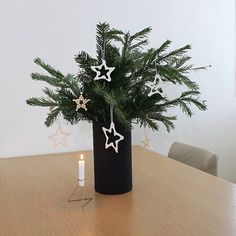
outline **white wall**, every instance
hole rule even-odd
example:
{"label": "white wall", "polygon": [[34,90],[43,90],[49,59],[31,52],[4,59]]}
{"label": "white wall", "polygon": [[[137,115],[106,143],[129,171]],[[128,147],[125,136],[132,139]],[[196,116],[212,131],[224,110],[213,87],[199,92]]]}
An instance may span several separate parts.
{"label": "white wall", "polygon": [[[193,44],[191,54],[193,63],[200,66],[211,64],[212,68],[208,71],[204,71],[192,74],[192,78],[199,83],[202,93],[202,98],[206,99],[209,108],[207,112],[200,112],[195,109],[195,116],[191,119],[186,118],[177,110],[173,110],[172,113],[177,112],[179,118],[176,124],[176,129],[169,135],[162,127],[159,133],[150,133],[151,141],[151,148],[162,153],[166,154],[171,143],[176,140],[204,147],[220,154],[220,175],[225,178],[236,182],[236,174],[235,170],[236,162],[235,134],[236,122],[235,48],[235,16],[233,0],[182,0],[176,1],[172,0],[124,0],[114,1],[102,0],[98,1],[64,0],[39,1],[25,0],[0,0],[0,92],[0,105],[1,109],[0,124],[0,157],[6,157],[76,150],[92,148],[92,136],[90,124],[82,123],[72,127],[61,121],[65,130],[71,132],[68,142],[68,147],[53,148],[48,137],[56,130],[57,125],[47,129],[43,124],[48,109],[27,107],[25,101],[28,97],[41,95],[41,88],[44,84],[30,80],[30,72],[41,70],[32,63],[36,55],[65,72],[77,72],[77,67],[73,59],[74,54],[80,50],[85,50],[94,55],[95,51],[95,34],[96,24],[100,21],[107,21],[114,27],[135,32],[147,26],[152,26],[153,31],[150,37],[151,46],[157,47],[165,40],[170,38],[173,42],[173,48],[179,47],[188,43]],[[143,131],[137,128],[134,132],[134,143],[140,143],[143,138]]]}

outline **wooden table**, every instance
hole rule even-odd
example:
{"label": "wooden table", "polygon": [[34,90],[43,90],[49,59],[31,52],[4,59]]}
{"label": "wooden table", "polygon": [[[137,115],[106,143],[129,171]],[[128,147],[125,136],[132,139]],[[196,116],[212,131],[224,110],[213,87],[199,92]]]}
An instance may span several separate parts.
{"label": "wooden table", "polygon": [[236,235],[236,186],[231,183],[197,170],[148,150],[136,145],[133,149],[133,191],[127,194],[112,196],[99,194],[93,192],[92,152],[84,152],[86,163],[88,194],[94,198],[86,207],[82,208],[80,202],[68,203],[67,199],[76,186],[77,161],[80,153],[73,153],[2,159],[0,161],[0,236],[7,236],[15,235],[20,236],[74,235],[81,236],[189,236],[195,235],[202,236],[218,236]]}

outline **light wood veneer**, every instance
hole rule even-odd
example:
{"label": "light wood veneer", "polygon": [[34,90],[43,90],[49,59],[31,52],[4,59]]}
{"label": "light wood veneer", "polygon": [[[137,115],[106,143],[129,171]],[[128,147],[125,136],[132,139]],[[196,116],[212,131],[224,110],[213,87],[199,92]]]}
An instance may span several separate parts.
{"label": "light wood veneer", "polygon": [[93,201],[83,208],[79,202],[70,203],[66,201],[76,185],[77,162],[81,152],[73,153],[46,155],[17,158],[0,159],[0,236],[42,236],[53,235],[58,236],[62,235],[95,236],[216,236],[236,236],[236,185],[167,158],[136,145],[133,149],[133,189],[130,193],[112,196],[95,193],[93,189],[93,166],[92,151],[83,151],[86,162],[88,195],[93,197]]}

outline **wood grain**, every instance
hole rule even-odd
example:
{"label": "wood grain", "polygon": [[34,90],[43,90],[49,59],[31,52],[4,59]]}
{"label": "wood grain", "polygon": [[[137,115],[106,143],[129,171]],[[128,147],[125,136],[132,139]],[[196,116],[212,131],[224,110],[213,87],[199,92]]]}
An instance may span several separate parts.
{"label": "wood grain", "polygon": [[45,236],[49,235],[110,236],[195,236],[221,236],[236,235],[236,185],[231,183],[197,170],[136,145],[133,149],[133,191],[127,194],[112,196],[94,193],[93,186],[93,165],[92,152],[84,151],[87,177],[88,195],[94,198],[84,209],[79,202],[67,203],[69,196],[76,186],[77,161],[81,152],[16,158],[0,159],[0,236]]}

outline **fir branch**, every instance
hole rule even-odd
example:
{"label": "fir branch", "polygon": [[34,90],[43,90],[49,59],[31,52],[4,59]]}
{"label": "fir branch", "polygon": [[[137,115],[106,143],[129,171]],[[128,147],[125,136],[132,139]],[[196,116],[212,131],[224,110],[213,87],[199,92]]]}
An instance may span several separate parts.
{"label": "fir branch", "polygon": [[178,118],[175,116],[165,116],[159,112],[155,113],[152,112],[147,114],[148,118],[155,120],[156,120],[163,123],[165,126],[168,132],[170,132],[172,128],[173,130],[175,127],[173,121],[174,121]]}
{"label": "fir branch", "polygon": [[[183,57],[179,58],[178,57],[175,63],[175,68],[181,68],[181,69],[185,68],[185,72],[186,71],[192,68],[192,64],[191,66],[187,66],[187,67],[183,65],[186,63],[192,58],[189,56],[184,55]],[[183,66],[185,67],[182,67]]]}
{"label": "fir branch", "polygon": [[[207,109],[205,102],[199,99],[200,94],[198,85],[187,76],[189,72],[207,68],[205,67],[194,67],[189,62],[191,58],[187,54],[190,44],[172,51],[167,52],[172,41],[166,40],[159,48],[143,49],[148,43],[148,34],[152,31],[150,27],[144,29],[131,35],[130,32],[124,32],[110,27],[107,22],[97,24],[96,41],[96,49],[97,53],[96,58],[91,57],[87,52],[82,51],[75,56],[75,60],[79,67],[79,72],[77,76],[71,74],[63,75],[60,71],[45,63],[39,58],[35,58],[35,63],[47,71],[49,75],[37,73],[32,73],[32,80],[43,81],[55,88],[55,91],[46,87],[42,90],[47,97],[31,98],[27,99],[27,104],[34,106],[50,107],[54,109],[49,113],[45,124],[48,126],[54,122],[60,113],[70,124],[75,124],[82,120],[93,121],[106,121],[110,120],[109,106],[114,104],[114,119],[127,127],[132,123],[136,121],[142,125],[147,125],[154,130],[159,130],[159,123],[163,123],[168,131],[174,128],[174,121],[176,117],[163,115],[173,107],[178,107],[188,116],[192,116],[192,105],[195,105],[198,109],[203,110]],[[160,74],[163,81],[170,82],[174,85],[183,85],[187,87],[187,91],[183,92],[179,97],[169,100],[158,93],[148,97],[149,90],[146,85],[146,81],[153,81],[155,74]],[[94,81],[95,74],[91,69],[91,65],[100,65],[101,59],[105,59],[108,66],[116,68],[112,73],[112,80],[108,83],[102,80]],[[80,109],[76,112],[76,105],[73,99],[77,98],[80,94],[80,88],[83,84],[83,92],[90,101],[87,107],[87,111]]]}
{"label": "fir branch", "polygon": [[109,41],[113,39],[117,41],[123,42],[122,41],[122,37],[120,36],[124,35],[124,32],[120,30],[115,29],[113,28],[114,29],[109,29],[106,34],[106,37],[108,41]]}
{"label": "fir branch", "polygon": [[123,44],[122,53],[122,61],[124,61],[126,57],[126,54],[130,45],[131,41],[130,43],[130,33],[128,32],[124,34]]}
{"label": "fir branch", "polygon": [[96,63],[96,59],[92,58],[89,54],[83,51],[79,52],[77,55],[76,54],[74,58],[76,62],[77,62],[80,67],[80,69],[84,70],[87,73],[91,74],[91,66],[95,65]]}
{"label": "fir branch", "polygon": [[62,81],[61,80],[54,77],[49,76],[38,73],[31,73],[31,77],[33,80],[42,81],[43,81],[51,85],[51,86],[58,87],[62,87],[63,85]]}
{"label": "fir branch", "polygon": [[71,90],[74,94],[74,95],[78,97],[81,93],[78,83],[77,77],[71,74],[67,74],[64,80],[65,85],[67,85],[64,87],[71,89]]}
{"label": "fir branch", "polygon": [[102,98],[107,103],[105,104],[116,106],[117,104],[115,99],[106,91],[105,87],[100,86],[102,85],[96,84],[94,88],[93,87],[93,92]]}
{"label": "fir branch", "polygon": [[101,60],[102,59],[104,55],[103,54],[106,47],[109,41],[109,38],[107,38],[107,33],[109,32],[110,28],[109,24],[105,22],[103,23],[99,23],[97,26],[96,42],[97,54],[97,60]]}
{"label": "fir branch", "polygon": [[190,97],[190,98],[187,99],[187,101],[189,104],[193,104],[200,110],[206,111],[207,109],[206,101],[205,100],[201,101],[198,100]]}
{"label": "fir branch", "polygon": [[195,71],[202,70],[208,70],[206,69],[213,67],[210,65],[206,66],[204,66],[191,68],[191,70]]}
{"label": "fir branch", "polygon": [[178,68],[175,68],[171,67],[168,65],[163,66],[157,65],[156,68],[159,74],[167,80],[175,84],[177,83],[181,85],[184,84],[190,89],[194,90],[198,90],[199,88],[197,84],[193,81],[192,81],[186,76],[182,74]]}
{"label": "fir branch", "polygon": [[38,57],[36,58],[35,58],[34,62],[38,65],[45,69],[48,73],[55,77],[59,79],[63,79],[64,77],[64,75],[59,70],[55,69],[51,66],[43,62],[43,60],[42,60]]}
{"label": "fir branch", "polygon": [[50,98],[54,101],[57,102],[58,98],[58,93],[53,92],[52,90],[46,87],[43,89],[43,92]]}
{"label": "fir branch", "polygon": [[200,92],[195,90],[191,90],[183,92],[182,93],[180,97],[182,98],[188,96],[196,96],[200,95]]}
{"label": "fir branch", "polygon": [[170,40],[166,40],[156,51],[156,56],[160,56],[160,54],[166,51],[169,47],[171,43],[171,41]]}
{"label": "fir branch", "polygon": [[199,101],[198,97],[196,98],[192,96],[200,94],[199,93],[199,91],[187,91],[183,93],[182,93],[180,97],[177,98],[170,101],[164,102],[166,103],[161,104],[161,106],[168,107],[174,106],[178,106],[181,108],[182,112],[191,117],[193,113],[192,112],[189,106],[189,105],[194,104],[198,109],[203,110],[203,111],[207,109],[207,107],[205,103],[205,101]]}
{"label": "fir branch", "polygon": [[184,101],[185,100],[179,100],[179,106],[182,112],[186,114],[187,116],[191,117],[193,113],[192,112],[190,108],[188,106]]}
{"label": "fir branch", "polygon": [[150,33],[152,29],[150,28],[152,27],[149,27],[145,28],[142,30],[130,36],[130,41],[132,42],[133,40],[137,40],[142,41],[142,40],[147,38],[149,33]]}
{"label": "fir branch", "polygon": [[187,45],[185,46],[180,48],[173,51],[172,51],[164,56],[161,57],[156,60],[159,61],[167,59],[170,57],[174,56],[176,57],[183,56],[183,53],[184,55],[187,51],[187,50],[191,49],[191,45]]}
{"label": "fir branch", "polygon": [[146,39],[141,41],[140,41],[130,46],[129,50],[131,50],[139,48],[144,48],[142,47],[148,44],[148,40]]}
{"label": "fir branch", "polygon": [[48,127],[52,125],[56,120],[60,113],[60,109],[58,108],[53,109],[51,112],[49,112],[45,122],[45,125]]}
{"label": "fir branch", "polygon": [[153,121],[153,120],[149,118],[145,118],[145,120],[141,122],[143,122],[143,124],[147,124],[149,128],[150,128],[155,131],[158,131],[159,129],[159,125]]}
{"label": "fir branch", "polygon": [[119,106],[115,106],[114,109],[115,118],[122,124],[127,128],[131,128],[131,123],[129,119],[128,121],[124,113],[120,108]]}
{"label": "fir branch", "polygon": [[33,106],[49,107],[53,107],[58,105],[57,103],[51,100],[47,99],[46,99],[43,97],[39,98],[34,97],[27,99],[26,102],[28,105]]}

